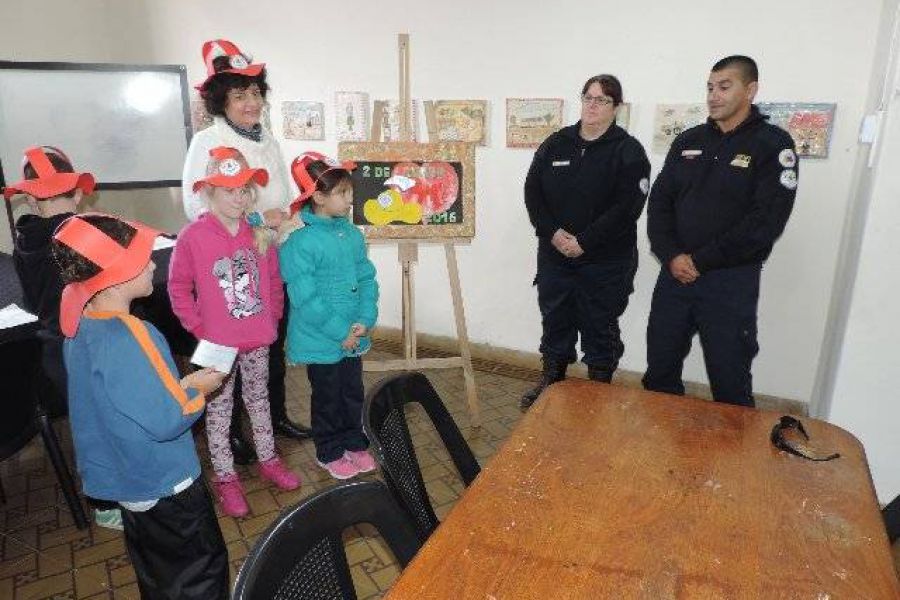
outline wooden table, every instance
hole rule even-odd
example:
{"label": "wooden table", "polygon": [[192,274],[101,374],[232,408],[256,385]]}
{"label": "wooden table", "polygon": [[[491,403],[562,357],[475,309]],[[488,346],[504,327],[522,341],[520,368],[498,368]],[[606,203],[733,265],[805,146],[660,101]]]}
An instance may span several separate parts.
{"label": "wooden table", "polygon": [[780,414],[571,379],[550,388],[532,408],[397,581],[388,599],[640,598],[804,599],[815,600],[900,598],[900,589],[863,450],[856,438],[836,427],[813,419],[802,419],[813,441],[843,456],[830,462],[812,462],[774,449],[768,437]]}

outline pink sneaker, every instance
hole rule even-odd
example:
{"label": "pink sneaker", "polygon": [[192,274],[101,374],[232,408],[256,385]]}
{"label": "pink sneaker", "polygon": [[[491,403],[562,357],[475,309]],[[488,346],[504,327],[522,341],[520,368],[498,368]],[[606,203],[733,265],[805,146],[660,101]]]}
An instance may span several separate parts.
{"label": "pink sneaker", "polygon": [[351,478],[358,474],[359,470],[354,463],[347,459],[345,455],[335,460],[327,463],[323,463],[316,461],[319,466],[325,469],[336,479],[342,480]]}
{"label": "pink sneaker", "polygon": [[232,474],[217,479],[214,483],[215,490],[219,501],[225,514],[232,517],[241,517],[246,516],[249,512],[249,508],[243,493],[242,487],[237,474]]}
{"label": "pink sneaker", "polygon": [[260,462],[258,466],[260,475],[275,484],[279,489],[287,491],[297,489],[301,484],[300,477],[285,466],[277,456],[269,460]]}
{"label": "pink sneaker", "polygon": [[356,467],[359,473],[365,473],[373,471],[377,468],[377,464],[375,460],[367,450],[362,450],[360,451],[345,451],[344,457]]}

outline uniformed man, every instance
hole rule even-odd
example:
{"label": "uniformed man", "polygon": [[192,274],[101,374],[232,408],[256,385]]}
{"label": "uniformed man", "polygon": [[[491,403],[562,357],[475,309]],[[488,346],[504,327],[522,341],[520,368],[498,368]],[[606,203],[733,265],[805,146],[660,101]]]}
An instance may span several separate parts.
{"label": "uniformed man", "polygon": [[752,102],[758,90],[758,69],[754,60],[745,56],[729,56],[714,64],[707,83],[708,120],[705,124],[689,129],[675,139],[652,190],[648,206],[648,232],[652,250],[662,265],[653,296],[647,334],[648,367],[643,379],[645,389],[683,395],[682,368],[694,334],[699,334],[714,400],[753,407],[751,364],[757,353],[757,309],[761,269],[786,224],[793,206],[798,180],[798,162],[791,136],[779,127],[769,124]]}

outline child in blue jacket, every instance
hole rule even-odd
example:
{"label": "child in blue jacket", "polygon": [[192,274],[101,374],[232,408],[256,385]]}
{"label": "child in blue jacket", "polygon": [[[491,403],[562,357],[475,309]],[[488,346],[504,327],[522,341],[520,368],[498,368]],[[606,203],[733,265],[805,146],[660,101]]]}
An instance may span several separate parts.
{"label": "child in blue jacket", "polygon": [[63,350],[68,379],[70,418],[77,465],[85,493],[96,498],[120,503],[126,544],[142,599],[227,600],[229,581],[227,553],[212,503],[203,481],[190,427],[203,413],[206,395],[221,385],[224,375],[205,368],[180,379],[166,341],[155,327],[129,314],[132,301],[153,293],[152,276],[155,266],[150,257],[157,231],[136,222],[127,222],[106,215],[88,214],[71,217],[62,223],[54,235],[52,250],[65,283],[60,308],[60,329],[66,337]]}
{"label": "child in blue jacket", "polygon": [[369,332],[376,322],[378,290],[375,267],[368,257],[364,236],[347,218],[352,204],[351,163],[340,163],[318,153],[309,152],[292,161],[291,171],[301,193],[292,206],[295,211],[301,208],[301,217],[306,226],[292,233],[279,252],[282,276],[286,284],[290,302],[286,352],[289,363],[305,363],[312,390],[311,405],[311,422],[318,463],[337,479],[346,479],[375,469],[375,461],[367,450],[368,442],[362,430],[362,409],[364,398],[361,355],[371,347]]}

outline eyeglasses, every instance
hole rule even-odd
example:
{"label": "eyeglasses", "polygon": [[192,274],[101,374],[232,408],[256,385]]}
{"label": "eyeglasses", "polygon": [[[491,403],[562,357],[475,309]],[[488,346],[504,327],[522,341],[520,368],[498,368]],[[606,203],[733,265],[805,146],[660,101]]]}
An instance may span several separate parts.
{"label": "eyeglasses", "polygon": [[[790,416],[782,416],[779,421],[773,428],[770,435],[770,441],[778,449],[811,461],[829,461],[840,457],[839,453],[824,454],[815,450],[809,449],[806,445],[810,438],[803,425],[798,419]],[[788,440],[785,435],[787,431],[797,431],[804,441],[794,442]]]}
{"label": "eyeglasses", "polygon": [[235,102],[243,102],[249,99],[259,100],[263,100],[263,95],[260,89],[254,84],[247,88],[239,90],[229,90],[227,93],[227,100]]}
{"label": "eyeglasses", "polygon": [[603,106],[610,105],[614,103],[614,99],[604,96],[593,96],[586,94],[581,96],[582,104],[589,105],[596,105]]}

